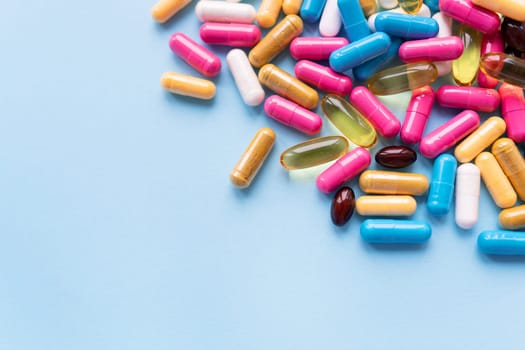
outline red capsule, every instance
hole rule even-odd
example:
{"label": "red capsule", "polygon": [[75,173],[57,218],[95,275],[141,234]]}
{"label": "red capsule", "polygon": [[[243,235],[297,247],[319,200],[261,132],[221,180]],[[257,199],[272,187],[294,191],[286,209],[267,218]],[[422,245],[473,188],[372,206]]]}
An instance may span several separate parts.
{"label": "red capsule", "polygon": [[394,145],[390,146],[387,146],[381,149],[376,153],[375,158],[376,162],[381,165],[388,168],[393,168],[397,169],[406,167],[414,163],[417,159],[417,155],[415,151],[410,148],[406,146],[398,145]]}
{"label": "red capsule", "polygon": [[334,224],[338,226],[342,226],[347,223],[350,219],[354,211],[355,207],[355,195],[353,190],[349,187],[343,187],[337,191],[332,201],[331,210],[331,217]]}

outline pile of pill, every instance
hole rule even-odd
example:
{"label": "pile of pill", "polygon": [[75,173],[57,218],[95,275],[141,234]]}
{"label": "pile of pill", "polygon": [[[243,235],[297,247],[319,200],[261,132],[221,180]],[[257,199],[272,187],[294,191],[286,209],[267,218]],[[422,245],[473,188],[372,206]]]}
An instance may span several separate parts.
{"label": "pile of pill", "polygon": [[[503,209],[499,215],[500,230],[480,232],[477,247],[486,254],[525,255],[525,233],[517,230],[525,228],[525,204],[516,206],[518,199],[525,202],[525,161],[516,144],[525,141],[525,0],[377,0],[304,0],[262,0],[259,8],[235,0],[221,1],[200,0],[195,7],[195,14],[201,22],[200,39],[207,44],[233,47],[226,56],[226,62],[242,99],[249,106],[264,104],[264,113],[277,121],[307,135],[319,134],[324,119],[312,111],[320,104],[325,118],[341,135],[313,138],[288,148],[280,156],[281,165],[289,171],[326,165],[316,180],[317,188],[324,193],[334,193],[330,214],[335,225],[343,225],[349,221],[355,209],[360,216],[375,218],[365,220],[360,227],[361,238],[369,243],[392,244],[419,244],[431,238],[431,226],[423,221],[397,219],[413,215],[417,206],[414,196],[425,196],[428,213],[437,217],[447,215],[455,197],[455,222],[459,228],[471,229],[478,220],[481,179],[497,206]],[[231,183],[240,188],[248,188],[272,148],[276,135],[271,128],[261,128],[255,135],[230,174]],[[221,58],[192,38],[180,32],[172,35],[169,44],[171,50],[205,77],[214,77],[221,71]],[[212,81],[174,72],[162,74],[161,85],[170,92],[200,99],[212,99],[217,89]],[[435,99],[439,105],[461,109],[459,114],[423,136]],[[377,96],[396,94],[410,90],[411,98],[402,123]],[[166,22],[192,0],[161,0],[153,7],[152,14],[156,22]],[[398,171],[415,162],[418,155],[409,145],[418,145],[420,155],[434,160],[430,182],[425,175]],[[367,170],[372,160],[371,151],[377,143],[378,135],[388,139],[398,136],[405,145],[390,145],[375,152],[375,162],[391,170]],[[293,75],[270,62],[287,48],[296,61]],[[319,25],[320,37],[301,37],[304,22]],[[436,91],[430,86],[437,78],[452,74],[457,85],[443,85]],[[357,176],[363,196],[356,199],[353,190],[344,184]],[[482,122],[478,112],[494,112],[499,106],[503,117],[493,116]],[[405,64],[388,66],[396,58]],[[264,87],[276,93],[266,98]],[[271,29],[263,36],[259,27]],[[318,90],[327,93],[320,100]],[[356,81],[366,86],[354,86]]]}

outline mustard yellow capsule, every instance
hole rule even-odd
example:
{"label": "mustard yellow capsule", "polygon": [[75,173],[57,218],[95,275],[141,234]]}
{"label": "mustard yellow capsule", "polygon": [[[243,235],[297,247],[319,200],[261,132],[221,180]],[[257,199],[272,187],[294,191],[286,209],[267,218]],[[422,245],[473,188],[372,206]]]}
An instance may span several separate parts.
{"label": "mustard yellow capsule", "polygon": [[191,2],[191,0],[161,0],[156,3],[153,7],[151,12],[153,19],[160,23],[163,23],[167,21],[174,15]]}
{"label": "mustard yellow capsule", "polygon": [[308,109],[312,109],[317,106],[319,98],[318,93],[313,89],[287,72],[272,64],[266,64],[259,70],[258,77],[260,83],[282,96]]}
{"label": "mustard yellow capsule", "polygon": [[398,172],[392,171],[368,170],[361,174],[359,181],[359,185],[362,190],[367,193],[378,194],[392,194],[415,195],[423,195],[428,189],[429,185],[429,181],[423,174]]}
{"label": "mustard yellow capsule", "polygon": [[458,161],[462,163],[470,162],[473,159],[481,152],[488,147],[504,133],[506,129],[505,121],[502,118],[495,116],[489,118],[455,148],[454,154]]}
{"label": "mustard yellow capsule", "polygon": [[519,151],[514,141],[508,138],[501,138],[494,143],[492,147],[492,152],[505,174],[509,179],[520,199],[525,201],[525,161]]}
{"label": "mustard yellow capsule", "polygon": [[279,15],[281,8],[282,0],[262,0],[258,9],[256,16],[257,21],[259,25],[264,28],[268,28],[272,27],[275,23]]}
{"label": "mustard yellow capsule", "polygon": [[175,72],[165,72],[161,78],[161,85],[168,91],[172,93],[202,99],[211,99],[215,96],[216,90],[215,84],[211,81]]}
{"label": "mustard yellow capsule", "polygon": [[375,195],[369,196],[365,195],[358,198],[356,202],[356,209],[359,214],[363,216],[410,216],[416,211],[417,205],[416,201],[412,196],[402,195]]}
{"label": "mustard yellow capsule", "polygon": [[525,228],[525,205],[521,205],[511,208],[505,209],[501,211],[498,217],[500,226],[506,229],[520,229]]}
{"label": "mustard yellow capsule", "polygon": [[493,155],[489,152],[482,152],[476,157],[475,162],[480,171],[482,179],[495,203],[495,204],[501,208],[508,208],[513,206],[517,200],[517,196],[509,180],[506,176]]}
{"label": "mustard yellow capsule", "polygon": [[301,7],[303,1],[301,0],[283,0],[282,4],[282,8],[283,12],[287,15],[294,14],[298,14]]}
{"label": "mustard yellow capsule", "polygon": [[479,69],[481,47],[482,33],[465,24],[457,24],[454,34],[462,39],[464,46],[464,50],[461,56],[453,61],[452,66],[452,74],[455,81],[458,85],[468,86],[472,84],[476,77]]}
{"label": "mustard yellow capsule", "polygon": [[288,15],[280,21],[276,26],[272,28],[260,42],[250,50],[248,57],[250,62],[253,66],[258,68],[271,61],[276,56],[296,37],[303,32],[303,22],[299,16],[295,15]]}

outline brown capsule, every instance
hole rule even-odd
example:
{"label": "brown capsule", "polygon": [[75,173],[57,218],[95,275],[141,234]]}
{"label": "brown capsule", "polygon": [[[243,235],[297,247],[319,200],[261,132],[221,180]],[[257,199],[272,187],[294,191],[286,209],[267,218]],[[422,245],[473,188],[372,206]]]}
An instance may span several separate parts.
{"label": "brown capsule", "polygon": [[349,187],[343,187],[337,191],[333,199],[331,209],[331,217],[334,224],[338,226],[342,226],[347,223],[350,219],[354,211],[355,207],[355,195],[353,190]]}
{"label": "brown capsule", "polygon": [[415,151],[410,148],[406,146],[398,145],[391,146],[387,146],[381,149],[376,153],[375,158],[376,162],[381,165],[388,168],[393,168],[397,169],[406,167],[414,163],[417,159],[417,155]]}

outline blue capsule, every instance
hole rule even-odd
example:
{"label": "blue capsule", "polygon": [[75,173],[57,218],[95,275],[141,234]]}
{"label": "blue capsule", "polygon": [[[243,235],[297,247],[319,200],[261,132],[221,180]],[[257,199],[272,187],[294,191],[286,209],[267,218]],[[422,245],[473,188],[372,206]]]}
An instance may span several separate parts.
{"label": "blue capsule", "polygon": [[424,0],[424,3],[428,6],[432,13],[434,13],[440,11],[439,6],[439,0]]}
{"label": "blue capsule", "polygon": [[399,48],[401,44],[401,39],[392,36],[391,40],[391,44],[386,53],[383,54],[358,66],[353,69],[353,74],[356,79],[362,81],[366,81],[371,76],[378,71],[385,67],[388,62],[397,57]]}
{"label": "blue capsule", "polygon": [[327,0],[304,0],[300,9],[300,15],[303,20],[309,23],[313,23],[319,20]]}
{"label": "blue capsule", "polygon": [[477,242],[479,250],[484,253],[498,255],[525,255],[525,232],[498,230],[493,231],[485,231],[479,234]]}
{"label": "blue capsule", "polygon": [[439,26],[436,20],[426,17],[389,12],[382,12],[377,15],[374,23],[376,31],[381,31],[393,36],[396,36],[408,39],[421,39],[435,37],[439,30]]}
{"label": "blue capsule", "polygon": [[428,211],[433,215],[440,216],[446,215],[450,210],[454,193],[454,187],[457,164],[455,157],[449,154],[441,154],[434,162],[431,182],[427,200],[427,205]]}
{"label": "blue capsule", "polygon": [[360,227],[360,233],[363,240],[369,243],[394,244],[416,244],[423,243],[428,240],[431,236],[432,231],[430,225],[426,222],[411,220],[379,219],[368,219],[363,222]]}
{"label": "blue capsule", "polygon": [[346,34],[348,38],[351,42],[356,41],[365,37],[371,34],[371,32],[367,22],[362,8],[360,4],[359,0],[338,0],[337,2],[342,18],[343,24]]}
{"label": "blue capsule", "polygon": [[329,60],[330,67],[337,72],[344,72],[365,62],[379,56],[387,51],[391,43],[390,37],[386,34],[381,32],[378,32],[349,44],[331,53]]}

